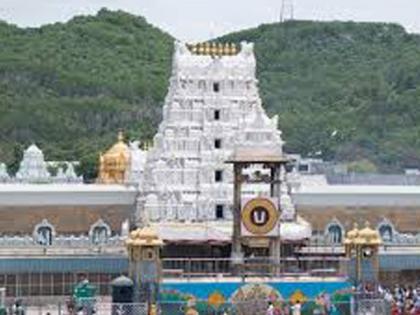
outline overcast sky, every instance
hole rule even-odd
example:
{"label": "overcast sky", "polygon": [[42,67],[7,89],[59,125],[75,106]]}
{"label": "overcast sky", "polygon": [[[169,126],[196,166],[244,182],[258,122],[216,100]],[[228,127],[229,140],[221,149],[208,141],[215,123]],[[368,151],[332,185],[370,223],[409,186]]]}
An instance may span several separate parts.
{"label": "overcast sky", "polygon": [[0,0],[0,19],[22,26],[37,26],[48,23],[67,20],[75,15],[95,13],[99,8],[120,9],[138,15],[145,16],[148,21],[155,25],[160,27],[179,39],[189,41],[203,40],[236,30],[252,27],[264,23],[278,21],[283,1],[285,2],[285,17],[290,16],[292,4],[295,19],[328,20],[380,21],[401,23],[411,32],[420,33],[420,0],[4,0]]}

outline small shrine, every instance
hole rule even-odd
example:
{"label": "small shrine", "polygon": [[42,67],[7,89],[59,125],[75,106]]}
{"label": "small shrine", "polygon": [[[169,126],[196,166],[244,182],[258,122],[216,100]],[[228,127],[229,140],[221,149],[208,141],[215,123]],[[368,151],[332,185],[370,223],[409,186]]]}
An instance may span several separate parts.
{"label": "small shrine", "polygon": [[37,183],[48,182],[51,176],[47,169],[47,165],[44,159],[43,152],[33,143],[28,149],[24,151],[23,158],[20,164],[18,172],[16,174],[16,180],[24,182]]}
{"label": "small shrine", "polygon": [[7,171],[7,168],[5,164],[4,163],[0,163],[0,184],[1,182],[5,182],[9,181],[10,177]]}
{"label": "small shrine", "polygon": [[129,176],[130,168],[130,150],[128,146],[124,141],[124,137],[121,131],[118,134],[118,139],[116,143],[105,153],[100,155],[99,167],[99,171],[98,182],[105,184],[122,184],[127,182]]}

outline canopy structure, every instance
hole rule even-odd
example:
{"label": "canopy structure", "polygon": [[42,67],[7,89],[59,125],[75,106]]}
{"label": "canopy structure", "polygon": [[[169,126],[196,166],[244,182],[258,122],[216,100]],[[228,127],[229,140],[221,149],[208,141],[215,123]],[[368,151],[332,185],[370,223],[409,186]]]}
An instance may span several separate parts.
{"label": "canopy structure", "polygon": [[231,157],[225,163],[278,163],[282,164],[286,163],[290,160],[280,152],[282,151],[276,147],[268,148],[270,147],[259,148],[241,147],[237,147]]}
{"label": "canopy structure", "polygon": [[171,223],[160,223],[153,226],[166,244],[170,243],[175,244],[200,244],[223,245],[231,244],[231,237],[230,233],[209,225],[202,223],[177,223],[175,222]]}

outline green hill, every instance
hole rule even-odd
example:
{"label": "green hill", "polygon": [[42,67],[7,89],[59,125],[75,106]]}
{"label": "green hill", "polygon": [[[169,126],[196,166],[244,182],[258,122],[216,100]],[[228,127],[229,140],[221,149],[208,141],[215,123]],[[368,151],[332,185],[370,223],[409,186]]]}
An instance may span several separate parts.
{"label": "green hill", "polygon": [[[122,12],[113,12],[103,9],[95,16],[77,17],[66,23],[58,23],[37,28],[22,29],[6,23],[0,23],[0,161],[7,162],[11,170],[15,169],[23,147],[34,141],[43,149],[48,160],[83,160],[82,171],[89,177],[94,176],[94,165],[98,152],[114,142],[117,128],[124,128],[132,138],[151,139],[160,120],[160,113],[168,82],[173,44],[173,37],[147,23],[144,19]],[[342,161],[356,161],[356,167],[393,171],[408,167],[420,167],[420,86],[420,36],[406,33],[399,25],[370,23],[316,22],[291,21],[286,23],[266,25],[225,36],[221,39],[238,42],[244,40],[255,42],[261,95],[270,114],[279,113],[280,124],[288,151]]]}
{"label": "green hill", "polygon": [[223,40],[239,41],[245,40],[254,42],[258,63],[258,75],[262,97],[269,112],[279,114],[280,125],[288,150],[311,156],[319,156],[325,159],[356,162],[351,165],[374,171],[376,167],[383,172],[398,171],[405,167],[420,167],[420,36],[406,33],[400,25],[373,23],[315,22],[291,21],[283,24],[271,24],[225,36]]}
{"label": "green hill", "polygon": [[153,136],[155,128],[160,119],[161,103],[166,93],[167,81],[169,76],[173,43],[172,37],[147,23],[145,19],[122,12],[111,12],[103,9],[95,16],[77,17],[64,24],[59,23],[38,28],[21,29],[5,23],[0,24],[0,161],[7,162],[12,169],[16,169],[16,161],[21,154],[23,147],[35,141],[43,150],[48,160],[83,160],[84,168],[92,171],[92,163],[96,161],[99,152],[115,141],[117,129],[123,128],[132,136],[149,139]]}

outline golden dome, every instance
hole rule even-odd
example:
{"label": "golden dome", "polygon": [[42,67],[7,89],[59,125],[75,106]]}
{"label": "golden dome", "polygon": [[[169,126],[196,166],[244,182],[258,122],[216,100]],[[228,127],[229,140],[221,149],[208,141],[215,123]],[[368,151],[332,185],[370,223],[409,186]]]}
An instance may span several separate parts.
{"label": "golden dome", "polygon": [[359,245],[373,245],[378,246],[382,243],[381,238],[378,232],[370,227],[370,223],[366,221],[365,226],[366,227],[360,230],[357,229],[357,225],[355,225],[354,229],[350,231],[347,233],[347,237],[344,242],[345,245],[352,245],[350,244]]}
{"label": "golden dome", "polygon": [[128,146],[123,141],[124,137],[121,131],[118,134],[118,140],[105,154],[101,154],[100,157],[99,182],[109,184],[120,184],[125,182],[128,175],[129,168],[130,164],[130,151]]}
{"label": "golden dome", "polygon": [[152,227],[148,226],[142,228],[141,229],[139,228],[131,232],[129,237],[125,242],[127,247],[138,246],[162,246],[163,242],[160,238],[158,234]]}
{"label": "golden dome", "polygon": [[367,221],[366,221],[364,230],[363,228],[361,231],[360,229],[359,236],[365,239],[365,243],[371,245],[377,245],[381,244],[381,238],[378,232],[370,227],[370,223]]}
{"label": "golden dome", "polygon": [[376,231],[371,228],[370,226],[370,222],[368,221],[365,222],[365,227],[359,231],[359,235],[362,237],[369,238],[376,235]]}
{"label": "golden dome", "polygon": [[125,158],[129,158],[130,157],[130,153],[129,148],[125,142],[124,141],[124,137],[122,131],[118,132],[117,142],[103,155],[106,157],[119,156],[121,155],[125,157]]}
{"label": "golden dome", "polygon": [[357,223],[354,223],[353,229],[348,232],[347,234],[347,238],[351,240],[355,239],[359,234],[359,231]]}

